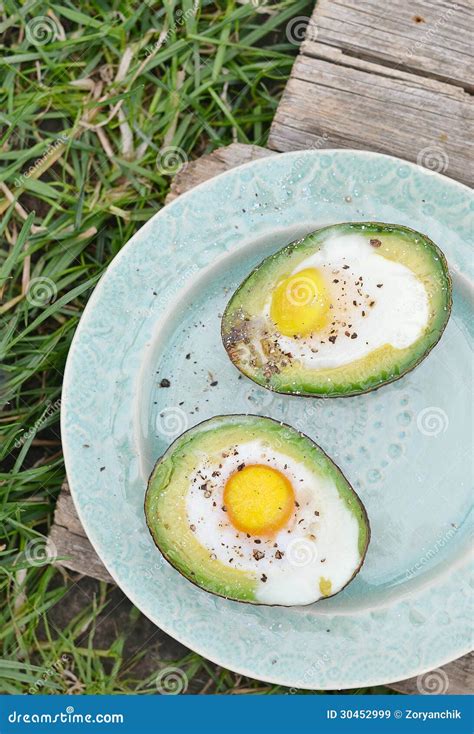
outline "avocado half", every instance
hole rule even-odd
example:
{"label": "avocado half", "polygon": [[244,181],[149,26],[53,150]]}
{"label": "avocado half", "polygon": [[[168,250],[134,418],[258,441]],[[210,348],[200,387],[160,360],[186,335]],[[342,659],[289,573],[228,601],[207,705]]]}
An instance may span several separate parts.
{"label": "avocado half", "polygon": [[[155,543],[167,561],[186,578],[204,590],[229,599],[248,603],[289,606],[309,604],[337,593],[349,583],[359,570],[365,558],[370,536],[370,526],[363,504],[338,467],[311,439],[289,426],[265,417],[250,415],[227,415],[212,418],[197,425],[180,436],[157,462],[150,477],[145,499],[146,522]],[[225,461],[235,461],[239,472],[250,455],[250,463],[270,461],[293,479],[295,502],[293,514],[284,528],[274,535],[259,537],[238,530],[233,527],[222,501],[223,487],[230,470]],[[200,529],[189,508],[190,492],[199,504],[203,525]],[[225,539],[239,549],[231,562],[221,548]],[[310,517],[316,524],[309,536],[307,525]],[[220,528],[214,536],[210,527]]]}
{"label": "avocado half", "polygon": [[[332,397],[353,396],[373,390],[398,379],[414,368],[425,358],[441,337],[450,316],[452,301],[451,281],[446,260],[441,250],[426,236],[404,226],[374,222],[338,224],[322,228],[287,246],[267,258],[255,268],[234,293],[225,310],[221,325],[222,342],[231,360],[240,371],[255,382],[275,392],[306,396]],[[406,348],[397,348],[387,343],[353,361],[335,366],[307,367],[291,351],[280,346],[278,328],[268,315],[268,303],[277,284],[291,273],[297,272],[299,265],[315,254],[332,238],[356,235],[363,237],[378,256],[404,266],[423,284],[428,298],[429,314],[427,322],[418,338]]]}

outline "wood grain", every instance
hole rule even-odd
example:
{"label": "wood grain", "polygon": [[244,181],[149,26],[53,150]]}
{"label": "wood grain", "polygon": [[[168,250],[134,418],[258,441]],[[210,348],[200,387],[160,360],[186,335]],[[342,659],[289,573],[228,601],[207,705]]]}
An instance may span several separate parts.
{"label": "wood grain", "polygon": [[[62,526],[56,523],[52,526],[48,539],[48,550],[51,560],[55,559],[55,563],[80,574],[111,583],[115,583],[93,548],[85,534],[76,534],[67,526]],[[77,516],[72,516],[71,521],[79,522]],[[64,490],[62,496],[64,500]]]}
{"label": "wood grain", "polygon": [[[272,124],[268,147],[278,151],[312,148],[350,148],[370,150],[397,156],[436,170],[469,185],[474,184],[474,106],[469,91],[474,47],[465,23],[474,10],[474,4],[463,1],[456,4],[429,1],[392,3],[387,0],[323,0],[317,3],[311,22],[309,35],[304,42]],[[451,43],[439,50],[433,29],[439,14],[449,12],[449,21],[456,21],[459,38],[454,38],[448,23],[437,25],[438,40],[448,34]],[[423,37],[424,41],[416,55],[410,56],[410,63],[404,63],[410,50]],[[416,24],[414,16],[426,19]]]}
{"label": "wood grain", "polygon": [[273,148],[282,151],[309,148],[345,148],[368,149],[396,156],[429,166],[431,161],[440,161],[440,172],[468,184],[473,182],[474,144],[474,110],[468,94],[457,87],[403,73],[379,76],[375,85],[372,64],[347,66],[320,59],[300,56],[295,64],[292,76],[287,85],[272,127],[270,142]]}
{"label": "wood grain", "polygon": [[473,57],[473,45],[471,32],[474,27],[474,3],[469,0],[396,0],[318,0],[313,17],[313,26],[316,30],[309,34],[302,46],[302,53],[308,56],[318,56],[317,45],[322,44],[338,48],[346,54],[391,67],[407,70],[419,76],[427,76],[473,91],[472,65]]}

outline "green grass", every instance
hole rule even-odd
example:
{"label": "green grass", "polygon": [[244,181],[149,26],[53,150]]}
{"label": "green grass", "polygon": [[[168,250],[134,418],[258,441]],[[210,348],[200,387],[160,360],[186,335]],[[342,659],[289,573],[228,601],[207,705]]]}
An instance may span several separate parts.
{"label": "green grass", "polygon": [[[107,616],[113,619],[112,588],[98,583],[79,611],[58,622],[54,614],[80,586],[72,577],[40,561],[64,473],[59,430],[59,405],[62,377],[69,346],[84,305],[105,268],[142,223],[162,207],[171,181],[167,155],[172,145],[184,161],[235,141],[265,144],[269,127],[298,48],[287,40],[285,29],[291,17],[311,14],[312,2],[288,0],[276,3],[202,2],[194,14],[191,2],[63,1],[52,3],[5,1],[0,12],[0,31],[3,42],[0,66],[0,237],[0,456],[3,468],[0,477],[1,568],[0,585],[0,692],[156,693],[156,676],[167,662],[159,659],[140,674],[147,646],[127,652],[127,640],[140,621],[137,610],[130,608],[127,620],[117,623],[105,642],[99,640],[97,628]],[[190,690],[225,693],[282,692],[278,687],[251,681],[220,669],[195,654],[187,654],[175,664],[186,674]]]}

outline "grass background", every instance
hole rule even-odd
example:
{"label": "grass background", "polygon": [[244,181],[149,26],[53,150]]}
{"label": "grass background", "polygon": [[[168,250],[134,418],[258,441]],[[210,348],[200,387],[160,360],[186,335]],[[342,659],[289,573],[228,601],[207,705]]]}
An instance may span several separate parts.
{"label": "grass background", "polygon": [[156,678],[165,666],[176,665],[188,691],[214,693],[275,693],[286,689],[247,679],[219,668],[161,634],[113,587],[54,568],[44,561],[44,542],[65,473],[59,431],[59,403],[63,370],[72,336],[88,297],[109,262],[142,224],[162,206],[171,181],[163,161],[171,145],[180,148],[179,155],[189,159],[235,141],[265,145],[268,130],[298,48],[287,36],[288,23],[293,17],[310,15],[314,3],[303,0],[276,2],[202,2],[193,10],[192,0],[163,2],[97,1],[44,3],[6,0],[0,13],[1,56],[0,69],[0,238],[0,456],[3,466],[0,475],[0,647],[0,693],[46,693],[157,693]]}

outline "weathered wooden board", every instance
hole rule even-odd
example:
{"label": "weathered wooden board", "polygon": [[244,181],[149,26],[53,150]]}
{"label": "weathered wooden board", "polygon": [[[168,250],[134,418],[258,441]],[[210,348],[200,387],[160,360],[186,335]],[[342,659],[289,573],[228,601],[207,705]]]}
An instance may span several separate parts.
{"label": "weathered wooden board", "polygon": [[418,75],[441,80],[473,91],[473,51],[472,30],[474,26],[474,4],[471,0],[350,0],[318,0],[313,17],[313,28],[302,45],[302,53],[309,56],[319,56],[315,43],[339,48],[346,54],[377,63],[410,71]]}
{"label": "weathered wooden board", "polygon": [[51,559],[58,559],[58,564],[72,570],[110,583],[114,583],[112,578],[100,560],[87,537],[77,514],[67,483],[64,481],[56,506],[54,520],[48,539],[48,551]]}
{"label": "weathered wooden board", "polygon": [[[465,24],[471,14],[474,28],[474,3],[408,2],[394,3],[388,0],[323,0],[317,3],[308,32],[272,124],[268,147],[280,151],[308,148],[351,148],[371,150],[405,158],[468,184],[474,183],[474,108],[469,83],[470,71],[474,66],[474,47]],[[449,45],[432,56],[432,47],[437,48],[436,32],[452,35],[451,22],[458,28],[459,39],[452,39],[452,53]],[[450,11],[448,23],[436,25],[435,6],[439,13]],[[418,23],[412,20],[415,16],[425,19]],[[409,56],[415,46],[418,51]]]}

